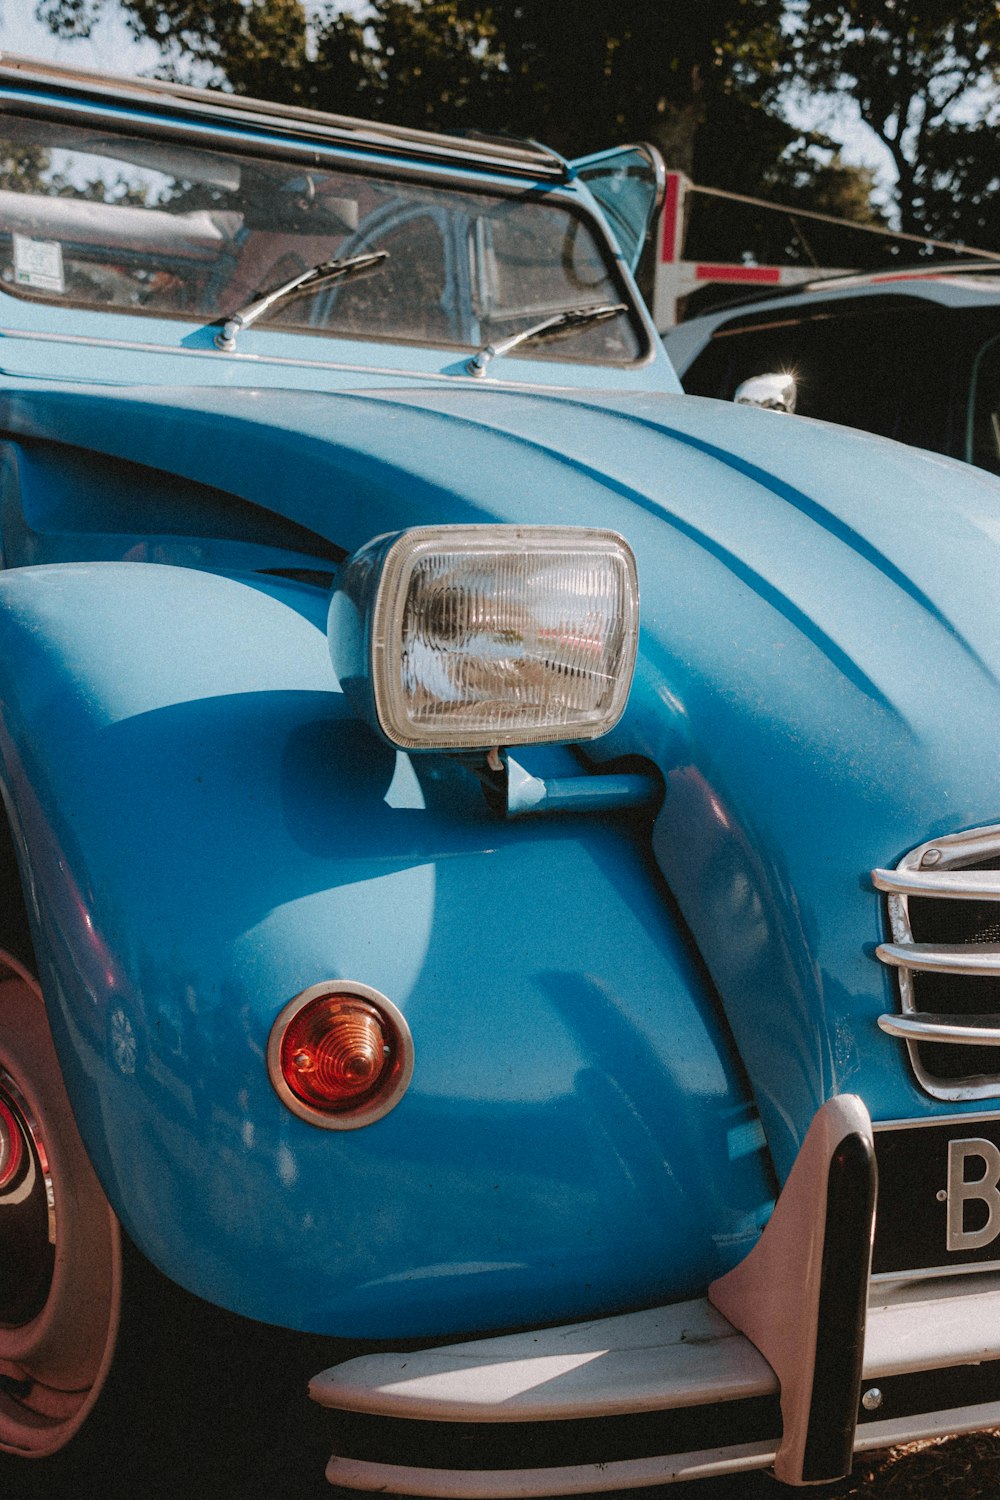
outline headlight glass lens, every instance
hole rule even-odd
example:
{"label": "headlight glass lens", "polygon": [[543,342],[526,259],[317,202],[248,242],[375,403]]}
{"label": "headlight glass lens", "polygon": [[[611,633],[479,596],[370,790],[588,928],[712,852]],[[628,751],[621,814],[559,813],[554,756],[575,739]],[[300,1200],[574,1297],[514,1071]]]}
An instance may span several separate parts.
{"label": "headlight glass lens", "polygon": [[389,737],[405,747],[433,744],[466,747],[601,735],[615,723],[624,708],[633,671],[638,624],[638,596],[634,560],[625,542],[614,534],[575,528],[455,527],[426,536],[407,532],[387,558],[377,604],[373,648],[374,687],[380,721]]}

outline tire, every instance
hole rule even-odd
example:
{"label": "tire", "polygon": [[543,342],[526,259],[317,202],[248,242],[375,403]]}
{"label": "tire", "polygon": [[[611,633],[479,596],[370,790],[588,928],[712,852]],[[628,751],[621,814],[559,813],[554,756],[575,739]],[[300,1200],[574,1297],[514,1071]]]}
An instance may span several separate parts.
{"label": "tire", "polygon": [[122,1235],[77,1132],[56,1056],[38,983],[26,968],[7,951],[0,951],[0,1451],[31,1459],[46,1459],[62,1451],[86,1422],[107,1380],[117,1343],[122,1301]]}

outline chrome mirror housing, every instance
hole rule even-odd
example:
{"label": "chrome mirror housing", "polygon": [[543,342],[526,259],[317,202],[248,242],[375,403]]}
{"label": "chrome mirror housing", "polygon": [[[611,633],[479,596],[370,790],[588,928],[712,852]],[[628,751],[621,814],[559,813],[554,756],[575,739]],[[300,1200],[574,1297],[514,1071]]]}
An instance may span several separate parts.
{"label": "chrome mirror housing", "polygon": [[756,405],[765,409],[795,413],[797,398],[797,385],[794,376],[788,373],[768,373],[748,378],[737,387],[733,399],[735,403]]}

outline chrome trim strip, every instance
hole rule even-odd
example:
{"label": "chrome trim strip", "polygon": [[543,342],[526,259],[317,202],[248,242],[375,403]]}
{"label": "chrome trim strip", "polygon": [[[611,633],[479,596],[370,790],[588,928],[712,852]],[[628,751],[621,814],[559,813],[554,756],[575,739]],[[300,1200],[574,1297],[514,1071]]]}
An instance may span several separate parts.
{"label": "chrome trim strip", "polygon": [[920,1013],[909,1016],[881,1015],[877,1018],[878,1027],[887,1034],[910,1039],[954,1044],[977,1045],[1000,1045],[1000,1018],[990,1015],[970,1015],[955,1017],[925,1013]]}
{"label": "chrome trim strip", "polygon": [[970,1122],[989,1123],[1000,1120],[1000,1110],[990,1111],[968,1111],[960,1113],[938,1114],[872,1122],[872,1128],[874,1132],[956,1125],[965,1125]]}
{"label": "chrome trim strip", "polygon": [[986,1273],[1000,1270],[1000,1260],[949,1266],[945,1265],[923,1267],[906,1271],[899,1271],[872,1273],[869,1279],[870,1285],[894,1282],[905,1283],[942,1278],[952,1278],[979,1272]]}
{"label": "chrome trim strip", "polygon": [[341,1492],[389,1494],[428,1493],[442,1500],[462,1500],[470,1495],[480,1500],[518,1500],[518,1496],[555,1494],[574,1496],[597,1493],[620,1495],[642,1494],[646,1487],[732,1475],[770,1467],[775,1457],[776,1442],[771,1440],[637,1459],[615,1459],[554,1467],[495,1470],[458,1470],[411,1467],[331,1455],[325,1472],[327,1480]]}
{"label": "chrome trim strip", "polygon": [[946,973],[969,976],[1000,976],[1000,944],[947,944],[900,943],[878,945],[876,955],[880,961],[889,966],[925,972]]}
{"label": "chrome trim strip", "polygon": [[891,1448],[920,1440],[944,1438],[995,1428],[997,1408],[994,1402],[950,1408],[908,1417],[890,1418],[877,1422],[865,1423],[858,1428],[855,1443],[855,1454]]}
{"label": "chrome trim strip", "polygon": [[[60,333],[49,333],[0,327],[0,338],[51,344],[72,344],[99,348],[148,353],[258,365],[290,366],[296,368],[331,370],[390,378],[394,380],[432,381],[444,386],[459,382],[481,389],[493,384],[496,388],[546,394],[551,393],[579,395],[594,389],[589,386],[563,385],[522,382],[488,376],[475,380],[463,374],[452,374],[273,355],[263,355],[240,351],[223,354],[211,347],[202,350],[145,342]],[[23,372],[8,372],[0,364],[0,372],[15,378],[37,378]],[[649,361],[639,360],[633,365],[612,367],[617,370],[632,370]],[[87,384],[86,379],[68,380],[67,384]],[[100,381],[115,388],[128,383]],[[580,363],[580,368],[593,369],[598,367]]]}
{"label": "chrome trim strip", "polygon": [[877,869],[872,872],[872,881],[876,889],[889,893],[950,899],[1000,900],[1000,871],[948,869],[935,868],[911,870],[901,868],[894,870]]}
{"label": "chrome trim strip", "polygon": [[898,869],[912,871],[916,869],[955,868],[1000,855],[1000,824],[986,826],[929,840],[913,849],[899,861]]}
{"label": "chrome trim strip", "polygon": [[639,148],[647,153],[655,171],[656,189],[655,207],[653,213],[653,218],[662,208],[666,197],[667,177],[667,168],[665,159],[659,149],[652,142],[643,140],[637,143]]}

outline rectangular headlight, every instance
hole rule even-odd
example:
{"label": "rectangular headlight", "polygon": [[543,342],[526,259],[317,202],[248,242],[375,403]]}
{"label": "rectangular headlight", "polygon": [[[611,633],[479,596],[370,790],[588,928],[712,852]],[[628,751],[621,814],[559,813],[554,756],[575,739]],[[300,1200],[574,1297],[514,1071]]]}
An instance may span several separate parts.
{"label": "rectangular headlight", "polygon": [[402,748],[471,748],[597,737],[614,726],[624,709],[633,673],[638,631],[638,590],[634,558],[626,542],[615,533],[584,528],[471,525],[413,529],[397,536],[383,556],[369,622],[371,688],[379,727],[388,739]]}

